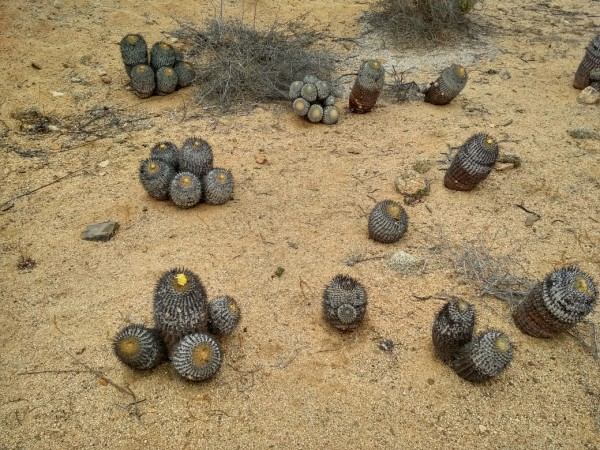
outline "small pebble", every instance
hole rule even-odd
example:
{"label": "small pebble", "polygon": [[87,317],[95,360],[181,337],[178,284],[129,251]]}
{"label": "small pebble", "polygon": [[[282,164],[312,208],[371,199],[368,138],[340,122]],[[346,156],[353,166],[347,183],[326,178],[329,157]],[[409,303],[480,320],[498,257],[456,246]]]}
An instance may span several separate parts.
{"label": "small pebble", "polygon": [[525,225],[528,227],[531,227],[536,221],[540,220],[540,216],[539,216],[536,214],[529,214],[526,219],[525,221]]}
{"label": "small pebble", "polygon": [[263,165],[263,164],[267,163],[267,159],[264,154],[259,154],[255,156],[255,159],[256,163]]}
{"label": "small pebble", "polygon": [[34,62],[32,62],[31,65],[31,67],[37,70],[41,70],[43,68],[40,65]]}
{"label": "small pebble", "polygon": [[61,97],[65,95],[63,92],[53,91],[51,93],[53,97]]}
{"label": "small pebble", "polygon": [[109,75],[104,75],[102,76],[101,77],[101,81],[106,84],[110,84],[112,81],[111,77],[107,76]]}
{"label": "small pebble", "polygon": [[510,79],[511,77],[511,75],[508,70],[504,69],[502,69],[498,74],[501,79],[506,80]]}

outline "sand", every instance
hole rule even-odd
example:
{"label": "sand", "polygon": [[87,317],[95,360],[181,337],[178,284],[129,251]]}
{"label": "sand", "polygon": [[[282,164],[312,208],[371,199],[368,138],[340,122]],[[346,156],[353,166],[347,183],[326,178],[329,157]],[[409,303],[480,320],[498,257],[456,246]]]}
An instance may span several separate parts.
{"label": "sand", "polygon": [[[248,114],[214,117],[195,105],[193,86],[167,96],[140,100],[129,91],[117,44],[125,33],[141,32],[151,44],[178,27],[174,18],[200,23],[220,12],[217,4],[208,2],[109,2],[5,2],[0,20],[0,134],[3,139],[1,177],[0,344],[0,449],[55,448],[451,448],[600,448],[600,386],[598,361],[569,334],[545,341],[523,335],[512,323],[508,306],[458,278],[445,247],[482,244],[494,257],[510,256],[531,278],[540,279],[557,267],[574,263],[600,282],[600,140],[572,138],[567,131],[580,126],[599,132],[599,105],[580,105],[571,79],[588,42],[600,30],[599,2],[582,0],[484,2],[472,17],[483,27],[476,42],[440,49],[398,49],[371,36],[356,44],[333,44],[344,60],[340,71],[354,72],[362,59],[379,57],[388,71],[410,69],[408,81],[431,82],[449,62],[466,65],[470,80],[460,96],[446,107],[382,98],[371,114],[350,114],[346,95],[337,100],[343,115],[336,126],[313,125],[296,117],[287,102],[263,104]],[[164,271],[182,265],[199,274],[210,296],[233,295],[244,313],[239,329],[223,341],[224,365],[212,381],[197,384],[181,381],[167,363],[150,372],[136,372],[122,365],[112,353],[111,338],[129,322],[152,324],[153,285]],[[170,139],[178,145],[194,134],[212,143],[216,165],[232,170],[236,183],[234,200],[220,206],[202,205],[188,211],[149,198],[137,180],[138,165],[157,141]],[[461,379],[434,356],[429,329],[436,311],[454,294],[475,305],[478,332],[495,327],[508,335],[516,347],[512,365],[494,382],[476,386]],[[471,193],[455,192],[443,187],[442,153],[478,132],[488,132],[499,140],[501,151],[520,155],[522,167],[495,171]],[[376,201],[403,198],[393,187],[397,176],[423,158],[432,161],[430,195],[407,209],[409,231],[396,244],[379,244],[367,239],[367,216]],[[363,30],[356,22],[370,2],[345,0],[285,1],[256,4],[257,27],[307,14],[308,21],[339,37],[355,37]],[[354,333],[341,334],[323,321],[320,308],[323,286],[339,272],[361,280],[370,295],[366,322]],[[64,133],[64,123],[91,118],[91,109],[105,107],[124,123],[86,143]],[[14,115],[31,108],[58,119],[48,134],[22,132]],[[406,276],[387,267],[386,258],[399,249],[429,262],[424,270]],[[108,243],[81,240],[87,225],[108,220],[119,221],[120,229]],[[233,0],[224,3],[224,16],[252,18],[255,7]],[[18,269],[19,261],[29,258],[36,263],[31,270]],[[345,263],[352,255],[367,259],[350,266]],[[517,204],[539,215],[533,221]],[[598,323],[598,308],[588,319]],[[577,328],[589,340],[588,327]]]}

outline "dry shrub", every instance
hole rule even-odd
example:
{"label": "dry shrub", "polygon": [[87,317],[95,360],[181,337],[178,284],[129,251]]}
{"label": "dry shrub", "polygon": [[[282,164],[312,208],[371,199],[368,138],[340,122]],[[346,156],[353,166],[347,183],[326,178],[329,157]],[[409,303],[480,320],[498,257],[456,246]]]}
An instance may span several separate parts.
{"label": "dry shrub", "polygon": [[376,0],[371,8],[363,18],[375,31],[380,31],[391,36],[398,42],[421,45],[436,44],[466,34],[469,28],[470,22],[466,14],[472,7],[475,0]]}
{"label": "dry shrub", "polygon": [[524,270],[520,263],[510,255],[500,256],[492,256],[482,242],[475,244],[467,244],[457,245],[450,248],[452,264],[456,273],[465,284],[473,284],[477,287],[481,296],[489,295],[504,301],[512,308],[525,298],[536,283],[536,280],[523,275]]}
{"label": "dry shrub", "polygon": [[183,24],[176,33],[179,38],[190,43],[189,56],[194,61],[197,72],[198,102],[206,109],[215,108],[216,112],[225,113],[233,109],[249,109],[257,104],[274,100],[287,99],[290,84],[308,74],[313,74],[320,78],[330,79],[333,68],[334,58],[333,54],[319,46],[328,35],[307,25],[304,15],[296,19],[282,23],[274,23],[268,30],[260,30],[253,26],[249,26],[236,19],[211,19],[204,30],[199,29],[193,24]]}

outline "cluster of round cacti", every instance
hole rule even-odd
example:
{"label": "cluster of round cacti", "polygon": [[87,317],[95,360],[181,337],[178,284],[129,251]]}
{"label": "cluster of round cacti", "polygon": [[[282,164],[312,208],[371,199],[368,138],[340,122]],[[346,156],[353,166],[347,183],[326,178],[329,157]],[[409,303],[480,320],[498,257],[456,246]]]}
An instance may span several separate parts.
{"label": "cluster of round cacti", "polygon": [[325,320],[338,329],[342,331],[351,331],[358,327],[364,319],[368,302],[367,293],[363,285],[352,277],[342,274],[337,274],[327,285],[323,293],[322,309]]}
{"label": "cluster of round cacti", "polygon": [[294,81],[290,86],[289,97],[292,101],[292,107],[295,113],[313,123],[321,122],[329,125],[337,123],[340,115],[338,109],[335,105],[335,98],[332,85],[329,81],[319,80],[315,75],[306,75],[302,81]]}
{"label": "cluster of round cacti", "polygon": [[143,37],[138,34],[128,34],[120,41],[120,50],[127,74],[130,78],[132,90],[141,98],[147,98],[153,95],[164,95],[169,94],[180,88],[191,85],[196,76],[196,72],[190,63],[183,60],[182,54],[174,49],[170,44],[163,42],[157,42],[152,46],[148,56],[148,47]]}
{"label": "cluster of round cacti", "polygon": [[472,305],[461,299],[453,298],[440,309],[434,320],[432,330],[432,338],[435,352],[438,357],[447,364],[463,379],[473,382],[484,382],[499,376],[508,366],[512,360],[513,346],[508,337],[498,330],[489,330],[473,337],[475,322],[475,315]]}
{"label": "cluster of round cacti", "polygon": [[113,343],[114,352],[120,361],[134,369],[143,370],[151,369],[169,359],[176,373],[184,379],[194,381],[202,381],[213,377],[221,367],[223,356],[219,338],[228,335],[236,328],[241,316],[240,310],[235,300],[229,296],[220,296],[208,302],[204,286],[197,275],[183,267],[164,272],[155,286],[153,303],[155,328],[149,328],[139,324],[130,324],[121,329],[114,338]]}
{"label": "cluster of round cacti", "polygon": [[141,163],[139,171],[139,178],[144,188],[149,195],[158,200],[165,200],[169,199],[177,206],[181,208],[190,208],[201,202],[212,204],[223,204],[232,198],[234,185],[232,174],[229,170],[213,166],[213,153],[209,144],[201,138],[193,137],[186,139],[180,149],[171,142],[166,141],[157,143],[152,149],[150,157],[145,159]]}

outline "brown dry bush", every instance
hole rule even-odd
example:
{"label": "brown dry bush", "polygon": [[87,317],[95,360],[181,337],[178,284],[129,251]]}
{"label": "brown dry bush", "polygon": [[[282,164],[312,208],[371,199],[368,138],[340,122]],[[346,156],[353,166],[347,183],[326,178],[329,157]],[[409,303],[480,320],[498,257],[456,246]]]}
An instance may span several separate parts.
{"label": "brown dry bush", "polygon": [[274,23],[269,29],[261,30],[235,19],[212,19],[208,21],[205,29],[200,29],[194,24],[182,24],[175,34],[182,40],[190,43],[189,56],[196,66],[197,99],[200,105],[206,109],[212,109],[218,113],[226,113],[235,109],[249,109],[258,104],[269,101],[287,99],[290,84],[308,74],[312,74],[323,79],[329,79],[333,69],[334,55],[320,46],[328,36],[323,32],[312,27],[306,23],[305,16],[283,23]]}
{"label": "brown dry bush", "polygon": [[438,44],[449,39],[464,35],[469,31],[470,22],[466,14],[472,7],[475,0],[376,0],[370,9],[362,18],[374,31],[379,31],[392,37],[394,41],[426,46],[430,44]]}

